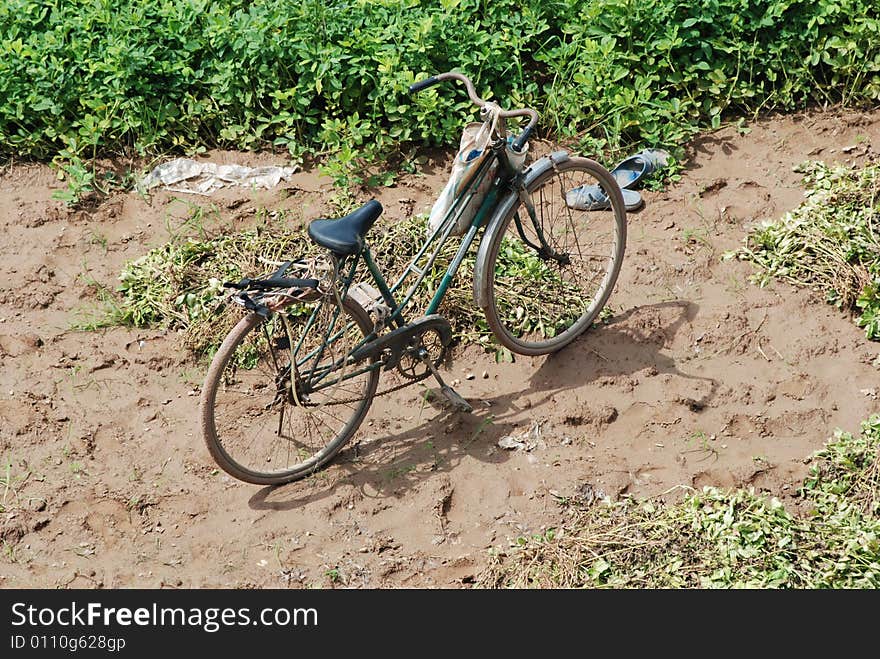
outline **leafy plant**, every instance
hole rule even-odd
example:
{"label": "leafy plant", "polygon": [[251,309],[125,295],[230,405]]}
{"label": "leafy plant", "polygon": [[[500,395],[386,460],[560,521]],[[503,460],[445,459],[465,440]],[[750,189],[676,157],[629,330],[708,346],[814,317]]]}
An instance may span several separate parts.
{"label": "leafy plant", "polygon": [[509,549],[496,553],[477,581],[480,587],[570,588],[575,587],[654,588],[877,588],[880,584],[880,414],[863,421],[860,435],[837,431],[824,447],[810,458],[810,472],[798,493],[810,509],[806,516],[795,516],[776,498],[757,495],[752,489],[723,490],[707,487],[688,495],[678,504],[626,499],[614,503],[607,499],[585,507],[564,498],[569,520],[550,537],[522,538]]}
{"label": "leafy plant", "polygon": [[875,281],[865,286],[862,292],[856,300],[855,304],[857,308],[861,309],[861,314],[857,320],[858,326],[865,328],[866,335],[869,339],[880,340],[880,279],[875,279]]}
{"label": "leafy plant", "polygon": [[60,165],[59,177],[67,180],[67,188],[54,191],[52,197],[63,201],[69,205],[72,205],[79,201],[86,195],[94,191],[93,183],[95,178],[94,173],[85,166],[80,158],[74,157],[68,162]]}
{"label": "leafy plant", "polygon": [[870,165],[858,170],[816,162],[803,164],[806,200],[797,208],[776,221],[766,221],[750,232],[743,247],[724,256],[752,262],[760,269],[751,279],[763,287],[774,277],[800,286],[806,286],[824,294],[826,301],[842,309],[862,311],[856,322],[865,329],[867,338],[880,341],[880,236],[876,228],[880,219],[880,203],[878,199],[878,180],[880,165]]}
{"label": "leafy plant", "polygon": [[385,0],[377,1],[191,0],[174,3],[159,0],[7,0],[0,5],[0,154],[53,159],[71,168],[71,199],[91,185],[79,163],[103,155],[145,156],[172,151],[191,154],[209,147],[286,149],[293,159],[319,155],[342,189],[368,179],[368,164],[383,172],[400,162],[406,144],[451,145],[473,110],[461,90],[433,88],[411,97],[407,85],[432,73],[457,69],[470,74],[484,98],[492,92],[508,106],[530,105],[542,112],[541,135],[570,143],[588,154],[614,157],[640,143],[675,150],[699,130],[717,127],[733,116],[818,103],[868,103],[880,99],[880,62],[877,35],[880,25],[874,0],[714,0],[691,4],[670,0],[494,0]]}

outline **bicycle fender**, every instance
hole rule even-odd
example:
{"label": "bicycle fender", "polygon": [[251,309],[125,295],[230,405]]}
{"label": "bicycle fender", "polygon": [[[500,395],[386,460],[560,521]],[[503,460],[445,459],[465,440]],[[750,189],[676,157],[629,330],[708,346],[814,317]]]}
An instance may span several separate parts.
{"label": "bicycle fender", "polygon": [[[487,271],[488,251],[494,235],[498,230],[502,220],[512,208],[518,197],[516,191],[509,191],[500,201],[488,222],[479,246],[474,269],[474,302],[481,308],[485,308],[488,304],[488,288],[493,273]],[[563,149],[552,153],[539,159],[526,168],[523,173],[525,186],[528,186],[533,180],[542,175],[548,170],[553,168],[554,163],[558,164],[569,160],[571,154]]]}

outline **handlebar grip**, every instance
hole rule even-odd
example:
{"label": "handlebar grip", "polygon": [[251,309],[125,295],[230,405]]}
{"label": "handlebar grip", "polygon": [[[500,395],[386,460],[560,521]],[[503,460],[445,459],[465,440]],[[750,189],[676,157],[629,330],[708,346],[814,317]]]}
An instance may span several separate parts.
{"label": "handlebar grip", "polygon": [[245,278],[237,282],[223,282],[222,286],[225,288],[229,288],[239,290],[245,290],[249,287],[252,280],[249,278]]}
{"label": "handlebar grip", "polygon": [[409,86],[409,92],[414,93],[418,92],[428,87],[432,86],[441,82],[436,76],[432,76],[424,80],[414,83]]}
{"label": "handlebar grip", "polygon": [[520,135],[516,138],[512,144],[513,150],[518,152],[521,151],[526,142],[530,136],[533,130],[533,126],[527,126]]}

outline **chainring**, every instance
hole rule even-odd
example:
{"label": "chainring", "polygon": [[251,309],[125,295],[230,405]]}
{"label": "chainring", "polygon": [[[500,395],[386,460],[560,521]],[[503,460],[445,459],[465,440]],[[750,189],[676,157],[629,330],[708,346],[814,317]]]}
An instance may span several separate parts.
{"label": "chainring", "polygon": [[427,327],[420,333],[413,336],[408,347],[404,351],[397,365],[398,372],[405,378],[412,380],[421,380],[430,374],[430,370],[423,360],[422,355],[426,353],[436,369],[443,363],[448,345],[443,343],[443,338],[435,328]]}

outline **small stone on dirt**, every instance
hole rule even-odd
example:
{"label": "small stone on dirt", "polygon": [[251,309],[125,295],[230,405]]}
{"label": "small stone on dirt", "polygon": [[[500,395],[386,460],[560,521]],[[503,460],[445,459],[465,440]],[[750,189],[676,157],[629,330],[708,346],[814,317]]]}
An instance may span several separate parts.
{"label": "small stone on dirt", "polygon": [[702,401],[699,401],[689,397],[678,397],[675,401],[687,407],[690,411],[695,412],[699,412],[706,408],[706,403]]}
{"label": "small stone on dirt", "polygon": [[722,178],[717,178],[702,189],[699,194],[701,197],[705,194],[715,192],[727,186],[727,181]]}
{"label": "small stone on dirt", "polygon": [[91,365],[89,367],[88,372],[91,373],[111,367],[115,364],[115,359],[111,357],[107,356],[103,356],[97,360]]}

